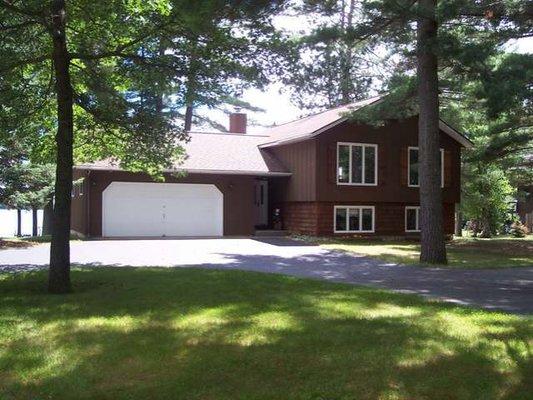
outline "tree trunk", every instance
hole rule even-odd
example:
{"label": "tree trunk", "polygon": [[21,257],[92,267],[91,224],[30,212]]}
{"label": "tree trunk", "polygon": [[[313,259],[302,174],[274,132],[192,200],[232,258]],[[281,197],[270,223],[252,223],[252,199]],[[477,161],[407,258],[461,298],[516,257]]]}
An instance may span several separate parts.
{"label": "tree trunk", "polygon": [[32,208],[32,236],[34,237],[38,236],[38,211],[36,208]]}
{"label": "tree trunk", "polygon": [[43,216],[42,235],[44,236],[51,235],[52,231],[53,217],[53,201],[51,201],[45,205],[43,209]]}
{"label": "tree trunk", "polygon": [[462,237],[462,229],[463,223],[462,218],[462,214],[459,203],[455,203],[455,220],[454,231],[454,235],[458,237]]}
{"label": "tree trunk", "polygon": [[455,214],[455,218],[454,235],[458,237],[462,237],[462,214],[460,211],[456,211]]}
{"label": "tree trunk", "polygon": [[70,276],[70,249],[69,245],[73,157],[73,97],[69,69],[69,56],[67,48],[65,27],[66,9],[64,0],[53,0],[51,4],[52,18],[52,28],[53,51],[52,56],[54,67],[57,102],[57,112],[58,124],[56,136],[57,155],[56,166],[55,199],[50,258],[49,281],[48,290],[52,293],[65,293],[71,291]]}
{"label": "tree trunk", "polygon": [[22,219],[21,210],[19,209],[17,209],[17,231],[16,235],[17,237],[21,237],[22,235],[22,228],[21,230],[22,224]]}
{"label": "tree trunk", "polygon": [[192,105],[191,105],[187,105],[185,115],[185,121],[184,130],[187,132],[189,132],[192,128],[193,107]]}
{"label": "tree trunk", "polygon": [[[341,94],[341,100],[342,104],[347,104],[351,102],[354,91],[352,76],[352,47],[348,44],[348,40],[344,40],[342,44],[341,43],[342,49],[340,55],[340,60],[341,80],[340,84]],[[346,6],[343,1],[341,13],[341,28],[343,35],[347,36],[349,31],[352,27],[355,4],[355,0],[350,0],[348,10],[346,10]]]}
{"label": "tree trunk", "polygon": [[421,248],[420,261],[424,263],[432,263],[445,264],[447,261],[444,235],[443,230],[443,214],[440,171],[439,126],[438,77],[438,60],[435,51],[437,40],[437,24],[435,12],[437,0],[419,0],[419,10],[420,14],[417,25],[417,54],[418,98],[420,111],[418,124],[419,132],[419,152],[420,206]]}

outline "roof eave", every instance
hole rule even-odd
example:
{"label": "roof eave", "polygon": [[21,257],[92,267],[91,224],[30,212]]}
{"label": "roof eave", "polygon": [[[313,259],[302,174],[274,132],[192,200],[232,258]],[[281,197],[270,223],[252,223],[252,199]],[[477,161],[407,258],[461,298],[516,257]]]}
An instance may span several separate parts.
{"label": "roof eave", "polygon": [[[309,140],[330,129],[348,120],[348,117],[343,117],[311,133],[304,136],[300,136],[261,144],[257,147],[264,148],[275,147],[275,146],[291,144],[303,141]],[[458,131],[450,126],[442,120],[439,120],[439,128],[459,143],[466,148],[473,148],[474,144],[468,138]]]}
{"label": "roof eave", "polygon": [[347,117],[342,117],[337,120],[328,124],[309,134],[302,136],[295,137],[282,140],[279,140],[258,145],[259,148],[263,148],[274,147],[279,145],[283,145],[295,143],[311,139],[328,130],[334,127],[347,120]]}
{"label": "roof eave", "polygon": [[470,149],[474,147],[474,143],[471,141],[464,135],[452,127],[442,120],[440,118],[439,123],[439,128],[459,143],[464,147]]}
{"label": "roof eave", "polygon": [[[251,171],[229,170],[219,170],[197,169],[181,169],[164,169],[163,172],[165,173],[186,172],[192,174],[207,174],[230,175],[262,176],[290,176],[293,174],[290,172],[274,171]],[[107,166],[78,165],[77,165],[72,168],[79,170],[103,171],[118,172],[128,172],[128,171],[118,168]]]}

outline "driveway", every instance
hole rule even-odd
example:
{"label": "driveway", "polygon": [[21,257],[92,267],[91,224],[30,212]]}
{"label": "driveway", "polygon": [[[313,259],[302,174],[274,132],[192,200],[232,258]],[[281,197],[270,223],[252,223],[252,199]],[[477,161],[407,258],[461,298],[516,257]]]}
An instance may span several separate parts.
{"label": "driveway", "polygon": [[[271,238],[245,239],[228,238],[224,239],[196,239],[76,241],[71,243],[71,258],[73,264],[89,266],[151,266],[235,269],[284,274],[355,284],[369,285],[407,293],[414,293],[455,303],[522,314],[533,314],[533,267],[495,270],[459,270],[422,268],[391,264],[365,257],[326,249],[286,238]],[[49,245],[45,244],[24,249],[0,250],[0,272],[14,272],[47,267],[49,255]]]}

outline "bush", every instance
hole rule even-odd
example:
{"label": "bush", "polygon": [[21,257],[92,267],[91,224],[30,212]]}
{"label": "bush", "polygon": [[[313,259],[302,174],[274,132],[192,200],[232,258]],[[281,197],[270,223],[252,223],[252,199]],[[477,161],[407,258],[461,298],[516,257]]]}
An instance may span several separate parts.
{"label": "bush", "polygon": [[512,224],[511,229],[511,234],[515,237],[522,238],[526,236],[529,232],[528,228],[523,224],[521,222],[517,221]]}

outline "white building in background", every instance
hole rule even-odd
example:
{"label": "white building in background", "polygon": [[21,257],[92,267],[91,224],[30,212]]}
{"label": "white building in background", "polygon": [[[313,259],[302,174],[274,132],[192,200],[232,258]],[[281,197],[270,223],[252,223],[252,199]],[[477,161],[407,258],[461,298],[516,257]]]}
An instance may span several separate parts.
{"label": "white building in background", "polygon": [[[17,230],[17,211],[13,209],[0,208],[0,237],[11,237],[16,236]],[[32,211],[22,210],[22,224],[21,228],[23,236],[31,236],[32,232]],[[38,210],[37,218],[38,226],[38,235],[42,235],[43,210]]]}

